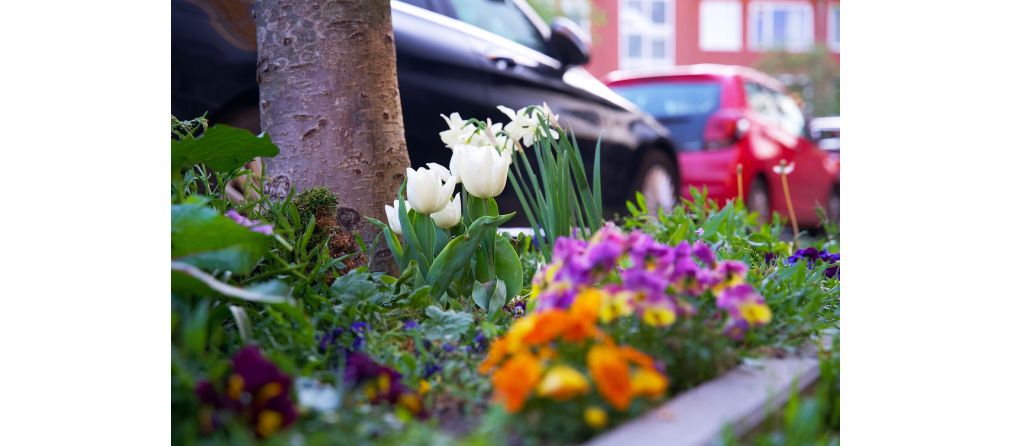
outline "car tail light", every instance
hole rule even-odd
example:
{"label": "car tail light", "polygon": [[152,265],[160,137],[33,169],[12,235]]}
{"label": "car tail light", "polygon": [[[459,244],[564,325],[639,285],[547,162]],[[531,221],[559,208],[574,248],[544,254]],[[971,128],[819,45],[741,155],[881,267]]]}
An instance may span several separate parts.
{"label": "car tail light", "polygon": [[739,141],[746,133],[749,129],[750,124],[748,120],[736,113],[722,111],[716,113],[711,116],[706,124],[703,135],[704,141],[704,148],[709,150],[723,148],[731,145]]}

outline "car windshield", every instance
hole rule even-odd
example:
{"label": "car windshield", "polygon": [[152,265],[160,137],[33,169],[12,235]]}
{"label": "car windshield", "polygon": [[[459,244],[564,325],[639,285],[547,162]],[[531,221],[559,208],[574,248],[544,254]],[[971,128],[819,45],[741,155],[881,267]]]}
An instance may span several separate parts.
{"label": "car windshield", "polygon": [[719,108],[721,85],[716,81],[700,81],[698,82],[661,82],[612,87],[614,91],[631,101],[653,116],[669,130],[680,150],[691,151],[702,149],[704,128],[709,116]]}

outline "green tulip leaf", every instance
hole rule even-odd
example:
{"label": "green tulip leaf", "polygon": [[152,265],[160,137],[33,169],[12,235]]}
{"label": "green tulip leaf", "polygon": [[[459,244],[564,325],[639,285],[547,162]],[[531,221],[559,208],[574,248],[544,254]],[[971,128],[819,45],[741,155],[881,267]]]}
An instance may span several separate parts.
{"label": "green tulip leaf", "polygon": [[518,295],[522,287],[523,272],[520,258],[509,240],[504,237],[498,236],[495,242],[495,273],[499,279],[504,282],[507,292],[507,298],[510,299]]}

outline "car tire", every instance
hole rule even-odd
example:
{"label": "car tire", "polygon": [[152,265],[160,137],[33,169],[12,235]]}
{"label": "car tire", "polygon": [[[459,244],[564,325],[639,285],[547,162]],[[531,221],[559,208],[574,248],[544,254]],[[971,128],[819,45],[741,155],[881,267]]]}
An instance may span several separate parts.
{"label": "car tire", "polygon": [[680,195],[680,178],[677,166],[672,157],[660,149],[648,149],[640,161],[633,192],[642,192],[650,211],[654,212],[661,207],[668,212],[675,206]]}
{"label": "car tire", "polygon": [[762,224],[770,222],[771,214],[771,198],[766,180],[762,177],[757,177],[752,180],[748,191],[746,204],[749,210],[758,214],[758,221]]}

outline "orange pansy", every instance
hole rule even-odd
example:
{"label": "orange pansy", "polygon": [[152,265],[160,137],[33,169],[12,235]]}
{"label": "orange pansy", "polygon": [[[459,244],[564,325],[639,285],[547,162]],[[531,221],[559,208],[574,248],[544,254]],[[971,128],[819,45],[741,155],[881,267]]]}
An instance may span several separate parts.
{"label": "orange pansy", "polygon": [[640,367],[654,369],[654,360],[648,355],[630,346],[624,345],[619,348],[621,354],[624,358]]}
{"label": "orange pansy", "polygon": [[596,387],[604,398],[615,408],[622,411],[627,409],[630,404],[632,393],[632,389],[629,366],[618,348],[609,343],[595,345],[591,348],[587,356],[588,369]]}
{"label": "orange pansy", "polygon": [[570,317],[564,310],[556,309],[552,309],[536,314],[539,316],[532,328],[522,339],[522,342],[528,345],[537,345],[551,342],[567,329],[570,323]]}
{"label": "orange pansy", "polygon": [[505,338],[498,338],[493,341],[486,357],[480,364],[478,368],[479,373],[486,374],[494,367],[498,365],[507,353],[508,347],[507,342]]}
{"label": "orange pansy", "polygon": [[515,355],[492,375],[492,384],[495,390],[495,398],[504,404],[507,411],[511,413],[515,413],[521,410],[526,400],[539,381],[542,373],[542,367],[538,359],[528,352],[524,351]]}

